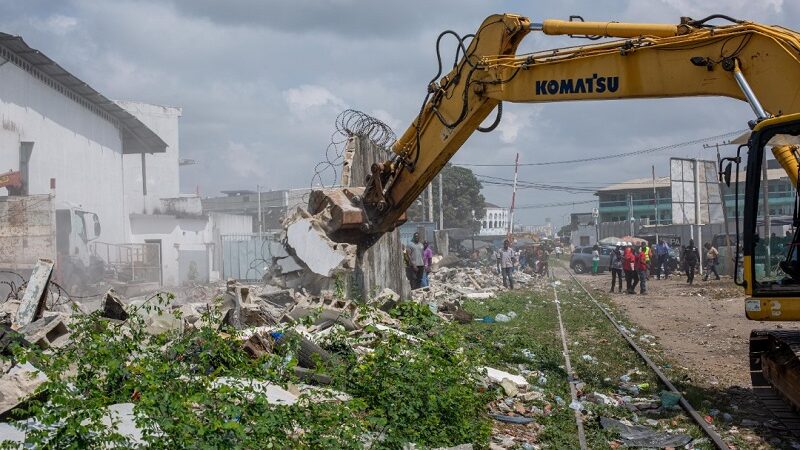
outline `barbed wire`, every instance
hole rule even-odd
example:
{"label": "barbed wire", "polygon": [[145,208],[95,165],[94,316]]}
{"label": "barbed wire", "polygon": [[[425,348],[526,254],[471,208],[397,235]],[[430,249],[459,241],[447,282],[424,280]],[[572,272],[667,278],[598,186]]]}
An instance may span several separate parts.
{"label": "barbed wire", "polygon": [[[340,169],[344,161],[344,152],[346,143],[349,138],[355,136],[367,137],[372,143],[387,152],[396,141],[396,136],[391,127],[379,119],[357,110],[347,109],[339,114],[335,121],[335,130],[332,134],[330,142],[325,151],[325,160],[318,163],[315,167],[311,183],[312,190],[315,186],[328,187],[339,184],[339,177]],[[332,183],[327,183],[323,178],[327,172],[332,172]]]}

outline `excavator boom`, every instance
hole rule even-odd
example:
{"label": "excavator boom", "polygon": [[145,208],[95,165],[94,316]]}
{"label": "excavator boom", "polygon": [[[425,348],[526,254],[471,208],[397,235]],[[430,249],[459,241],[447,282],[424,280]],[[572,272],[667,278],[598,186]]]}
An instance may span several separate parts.
{"label": "excavator boom", "polygon": [[[723,159],[738,168],[746,156],[746,173],[741,254],[735,260],[743,266],[743,277],[734,277],[749,297],[744,304],[747,317],[754,320],[800,320],[800,200],[796,201],[795,234],[786,251],[772,247],[769,209],[759,207],[761,183],[766,183],[765,150],[767,143],[800,137],[800,35],[792,30],[714,15],[698,21],[683,17],[678,24],[649,24],[547,20],[535,24],[525,17],[505,14],[488,17],[473,35],[462,37],[451,31],[442,32],[437,41],[438,73],[431,79],[418,115],[392,147],[392,158],[373,165],[363,187],[312,192],[308,212],[324,219],[331,238],[367,246],[403,221],[405,212],[428,184],[475,131],[492,131],[502,119],[502,102],[531,103],[596,100],[721,96],[746,101],[755,113],[749,143],[740,147],[736,156]],[[800,356],[800,335],[754,330],[750,354],[754,388],[775,386],[800,409]],[[597,39],[605,37],[617,40],[517,55],[518,44],[531,32]],[[797,146],[773,144],[773,155],[798,189],[800,152]],[[450,34],[458,40],[456,60],[449,72],[443,75],[439,41]],[[492,125],[485,129],[480,126],[494,110],[496,115]],[[725,25],[710,25],[710,21],[725,21]],[[730,178],[731,166],[723,171]]]}

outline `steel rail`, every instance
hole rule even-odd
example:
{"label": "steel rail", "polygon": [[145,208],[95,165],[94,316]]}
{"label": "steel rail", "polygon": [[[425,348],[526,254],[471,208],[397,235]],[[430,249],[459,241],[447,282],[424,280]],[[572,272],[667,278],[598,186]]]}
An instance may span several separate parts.
{"label": "steel rail", "polygon": [[[561,314],[560,303],[556,289],[554,273],[551,270],[551,278],[554,296],[554,301],[556,308],[558,319],[565,363],[565,367],[567,372],[571,398],[571,405],[578,401],[576,384],[578,383],[578,379],[575,375],[571,365],[570,356],[568,346],[567,337]],[[583,418],[580,410],[574,410],[579,442],[581,450],[588,450],[583,423]]]}
{"label": "steel rail", "polygon": [[693,419],[719,450],[729,450],[728,446],[721,437],[715,430],[711,429],[704,419],[691,405],[684,397],[682,393],[676,389],[669,379],[648,356],[635,342],[609,312],[605,307],[600,304],[575,276],[566,269],[562,268],[579,287],[586,293],[589,298],[595,305],[607,318],[632,348],[658,377],[663,384],[673,393],[680,395],[679,403],[689,416]]}

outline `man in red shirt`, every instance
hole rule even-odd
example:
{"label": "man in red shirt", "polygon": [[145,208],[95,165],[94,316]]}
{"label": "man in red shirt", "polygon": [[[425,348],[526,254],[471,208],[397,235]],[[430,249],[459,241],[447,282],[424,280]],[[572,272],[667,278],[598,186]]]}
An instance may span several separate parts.
{"label": "man in red shirt", "polygon": [[632,245],[630,243],[626,243],[626,247],[624,251],[623,260],[623,269],[625,273],[627,293],[630,294],[635,294],[635,288],[638,283],[638,277],[635,268],[635,256],[632,249]]}
{"label": "man in red shirt", "polygon": [[635,269],[637,273],[640,283],[640,294],[645,295],[647,291],[646,287],[647,273],[647,254],[641,249],[637,249],[635,257]]}

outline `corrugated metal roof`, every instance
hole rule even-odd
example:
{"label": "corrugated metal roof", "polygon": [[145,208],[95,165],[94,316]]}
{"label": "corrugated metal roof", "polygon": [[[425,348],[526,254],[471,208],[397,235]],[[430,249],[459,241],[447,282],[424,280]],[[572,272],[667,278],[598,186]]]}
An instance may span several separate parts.
{"label": "corrugated metal roof", "polygon": [[[20,36],[15,36],[0,32],[0,45],[21,61],[12,59],[13,63],[30,72],[37,71],[61,86],[65,91],[70,91],[88,103],[83,105],[89,109],[96,108],[99,115],[105,114],[119,123],[122,133],[123,153],[162,153],[166,151],[167,144],[154,132],[132,114],[98,92],[90,86],[70,73],[43,53],[28,46]],[[67,93],[57,89],[61,93],[70,97]]]}

